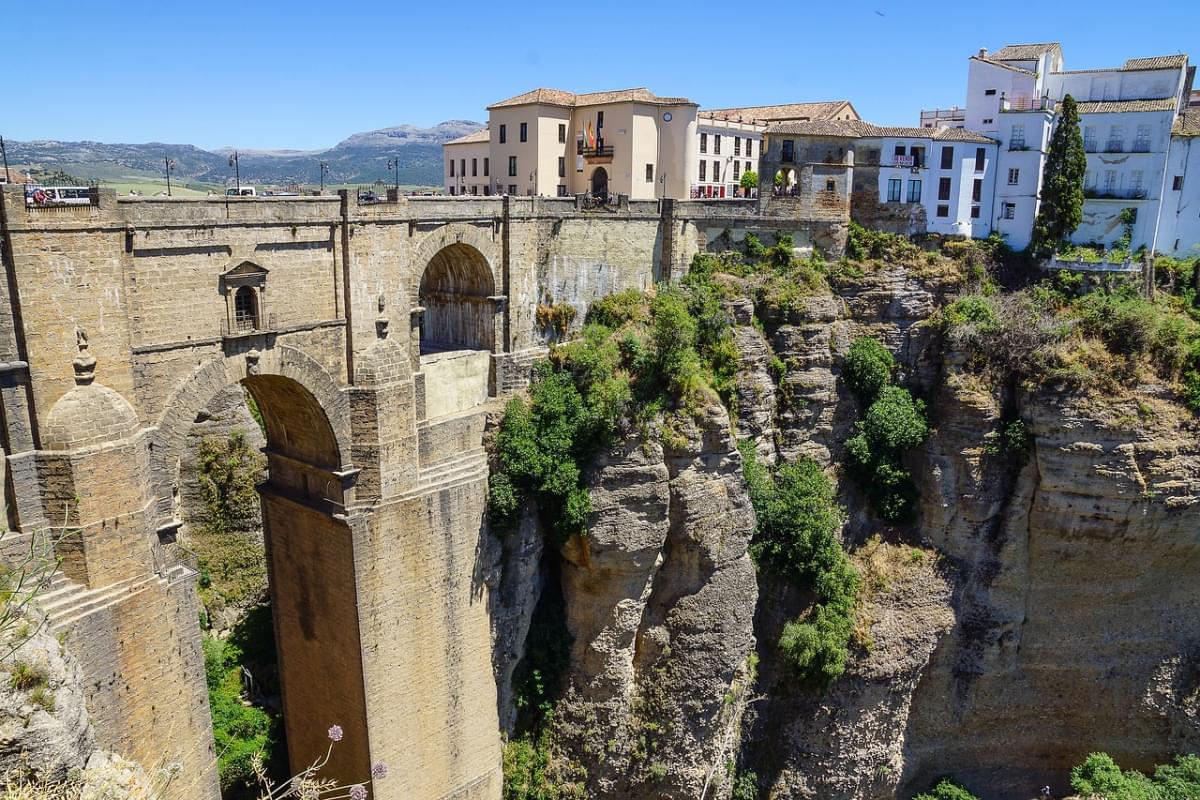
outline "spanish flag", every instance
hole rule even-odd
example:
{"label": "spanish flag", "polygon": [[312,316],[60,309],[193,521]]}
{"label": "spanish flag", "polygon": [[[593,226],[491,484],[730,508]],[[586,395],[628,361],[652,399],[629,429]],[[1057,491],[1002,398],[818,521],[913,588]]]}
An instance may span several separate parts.
{"label": "spanish flag", "polygon": [[589,121],[587,125],[586,134],[587,143],[589,148],[596,148],[596,139],[594,130],[591,122]]}

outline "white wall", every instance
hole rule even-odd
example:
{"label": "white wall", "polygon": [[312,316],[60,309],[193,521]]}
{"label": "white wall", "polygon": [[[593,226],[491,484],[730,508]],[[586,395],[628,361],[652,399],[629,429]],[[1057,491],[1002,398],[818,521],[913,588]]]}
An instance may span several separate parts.
{"label": "white wall", "polygon": [[[1173,137],[1166,175],[1166,183],[1161,206],[1162,210],[1157,237],[1157,247],[1158,251],[1180,256],[1200,255],[1200,137]],[[1182,188],[1178,190],[1173,189],[1175,176],[1181,176],[1183,180]]]}

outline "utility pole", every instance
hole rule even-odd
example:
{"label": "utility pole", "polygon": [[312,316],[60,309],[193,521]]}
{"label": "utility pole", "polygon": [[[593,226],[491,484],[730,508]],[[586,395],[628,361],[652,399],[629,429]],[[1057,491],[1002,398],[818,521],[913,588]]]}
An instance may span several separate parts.
{"label": "utility pole", "polygon": [[229,165],[235,169],[235,183],[237,191],[237,195],[240,196],[240,172],[239,155],[236,149],[229,160]]}
{"label": "utility pole", "polygon": [[322,161],[319,162],[320,180],[320,192],[322,196],[324,193],[325,178],[329,170],[329,166],[328,162]]}
{"label": "utility pole", "polygon": [[168,193],[168,197],[172,196],[170,177],[171,170],[176,166],[176,162],[169,158],[164,158]]}
{"label": "utility pole", "polygon": [[9,169],[6,149],[3,137],[0,135],[0,153],[3,157],[3,162],[5,174],[5,182],[10,183],[11,181],[9,173]]}

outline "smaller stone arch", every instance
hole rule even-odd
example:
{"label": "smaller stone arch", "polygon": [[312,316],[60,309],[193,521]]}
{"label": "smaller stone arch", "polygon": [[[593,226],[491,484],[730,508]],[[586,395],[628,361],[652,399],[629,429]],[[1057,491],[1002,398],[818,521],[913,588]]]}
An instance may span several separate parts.
{"label": "smaller stone arch", "polygon": [[410,298],[412,307],[418,307],[420,287],[425,270],[437,253],[447,247],[458,244],[466,245],[475,250],[481,255],[491,274],[491,282],[493,286],[501,286],[503,282],[500,272],[501,256],[498,245],[493,236],[491,227],[482,228],[476,225],[456,222],[443,225],[425,235],[413,252],[410,275]]}
{"label": "smaller stone arch", "polygon": [[493,350],[495,341],[496,291],[492,274],[484,256],[470,244],[454,243],[438,251],[429,262],[422,275],[418,291],[419,304],[424,310],[420,328],[421,352],[462,350]]}

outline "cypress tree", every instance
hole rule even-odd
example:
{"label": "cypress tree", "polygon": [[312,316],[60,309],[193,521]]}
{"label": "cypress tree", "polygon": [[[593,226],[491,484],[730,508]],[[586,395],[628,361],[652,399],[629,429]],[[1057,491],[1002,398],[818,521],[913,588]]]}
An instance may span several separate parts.
{"label": "cypress tree", "polygon": [[1033,250],[1039,255],[1047,255],[1061,242],[1067,239],[1081,224],[1084,198],[1083,187],[1086,170],[1086,156],[1079,124],[1079,116],[1075,99],[1069,93],[1063,99],[1060,119],[1053,134],[1043,174],[1040,209],[1035,223],[1033,235]]}

